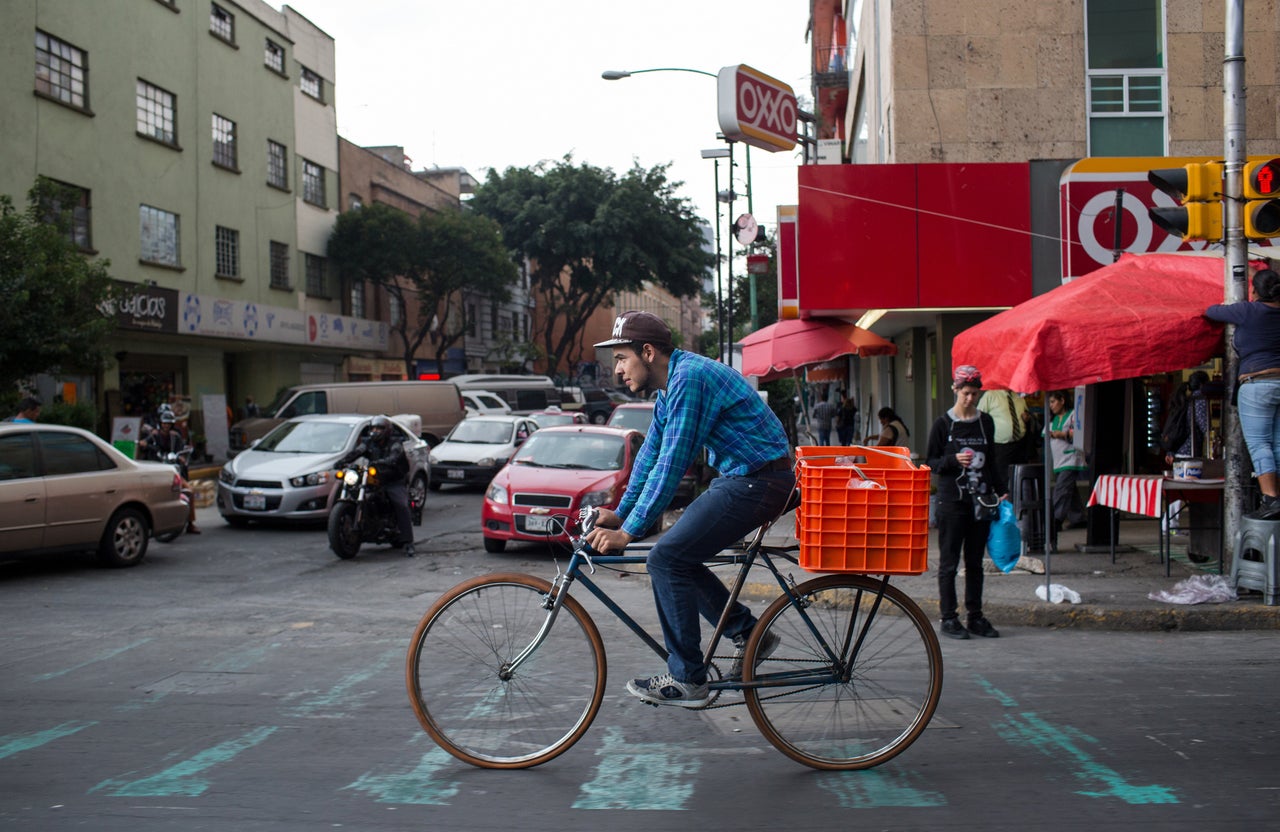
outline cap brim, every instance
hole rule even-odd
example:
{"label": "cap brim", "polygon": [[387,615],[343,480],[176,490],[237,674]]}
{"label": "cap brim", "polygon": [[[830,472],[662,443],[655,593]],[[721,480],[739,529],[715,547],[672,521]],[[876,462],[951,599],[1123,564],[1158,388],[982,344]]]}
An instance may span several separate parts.
{"label": "cap brim", "polygon": [[630,339],[623,339],[613,339],[602,342],[595,343],[593,347],[602,348],[623,345],[628,345],[634,342]]}

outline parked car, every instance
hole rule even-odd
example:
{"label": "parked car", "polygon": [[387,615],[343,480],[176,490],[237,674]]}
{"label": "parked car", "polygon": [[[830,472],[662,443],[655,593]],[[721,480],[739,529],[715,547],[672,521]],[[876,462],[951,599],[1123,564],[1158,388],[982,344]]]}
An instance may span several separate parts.
{"label": "parked car", "polygon": [[[608,426],[633,429],[646,435],[654,417],[654,402],[637,402],[618,404],[611,415]],[[698,484],[702,479],[703,472],[709,470],[706,460],[705,450],[700,452],[679,483],[672,504],[675,508],[685,505],[692,500],[696,493]]]}
{"label": "parked car", "polygon": [[465,390],[461,392],[467,416],[478,415],[508,415],[512,414],[512,408],[499,396],[493,392],[482,390]]}
{"label": "parked car", "polygon": [[482,531],[486,552],[502,552],[508,541],[563,542],[567,540],[564,529],[582,507],[597,506],[616,508],[624,492],[644,437],[636,431],[589,425],[573,425],[540,429],[518,450],[488,486],[482,508]]}
{"label": "parked car", "polygon": [[596,387],[580,387],[572,386],[561,388],[561,404],[564,409],[580,411],[586,416],[587,421],[596,424],[605,424],[616,404],[615,400],[603,389]]}
{"label": "parked car", "polygon": [[15,554],[96,550],[101,563],[115,567],[134,566],[144,559],[151,535],[181,532],[188,518],[188,505],[180,499],[181,481],[173,465],[131,460],[97,436],[77,428],[44,424],[0,423],[0,553]]}
{"label": "parked car", "polygon": [[546,375],[467,374],[451,377],[449,381],[455,384],[460,391],[483,390],[496,394],[510,406],[515,414],[525,415],[552,405],[560,404],[560,396],[552,380]]}
{"label": "parked car", "polygon": [[[221,516],[231,525],[243,525],[252,520],[326,521],[336,486],[335,471],[336,462],[368,435],[372,416],[352,414],[303,415],[286,421],[226,463],[219,473],[216,504]],[[432,476],[428,455],[431,447],[401,421],[392,418],[395,439],[403,443],[410,460],[409,487],[415,493],[417,505],[423,504]]]}
{"label": "parked car", "polygon": [[460,422],[441,444],[432,449],[430,459],[435,478],[431,483],[432,490],[444,484],[485,486],[518,448],[538,429],[537,422],[526,416],[505,415],[501,416],[472,416]]}
{"label": "parked car", "polygon": [[553,406],[529,415],[541,428],[573,424],[585,424],[588,420],[584,413],[580,411],[566,410]]}

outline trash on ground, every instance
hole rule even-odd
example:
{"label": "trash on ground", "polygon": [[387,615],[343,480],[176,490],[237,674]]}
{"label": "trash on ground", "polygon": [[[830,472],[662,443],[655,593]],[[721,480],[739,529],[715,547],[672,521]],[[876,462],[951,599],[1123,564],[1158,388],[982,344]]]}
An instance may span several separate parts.
{"label": "trash on ground", "polygon": [[1172,589],[1149,593],[1148,599],[1156,601],[1181,604],[1220,603],[1237,600],[1238,596],[1237,589],[1228,577],[1220,575],[1194,575],[1176,583]]}
{"label": "trash on ground", "polygon": [[[1060,603],[1067,601],[1073,604],[1077,604],[1081,603],[1081,597],[1079,593],[1060,584],[1050,584],[1048,588],[1048,599],[1053,603]],[[1046,586],[1042,584],[1036,587],[1036,595],[1041,600],[1046,600]]]}
{"label": "trash on ground", "polygon": [[1029,555],[1024,555],[1019,558],[1014,569],[1035,574],[1044,574],[1045,570],[1044,564],[1042,559],[1033,557]]}

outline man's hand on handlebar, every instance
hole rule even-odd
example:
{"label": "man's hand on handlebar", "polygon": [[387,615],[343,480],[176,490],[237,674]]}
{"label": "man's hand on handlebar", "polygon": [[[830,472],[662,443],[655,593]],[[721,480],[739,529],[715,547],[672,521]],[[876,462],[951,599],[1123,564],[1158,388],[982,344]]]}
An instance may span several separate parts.
{"label": "man's hand on handlebar", "polygon": [[599,508],[594,527],[585,537],[586,542],[596,551],[603,554],[611,551],[624,549],[634,539],[632,535],[620,529],[621,520],[616,513],[609,509]]}

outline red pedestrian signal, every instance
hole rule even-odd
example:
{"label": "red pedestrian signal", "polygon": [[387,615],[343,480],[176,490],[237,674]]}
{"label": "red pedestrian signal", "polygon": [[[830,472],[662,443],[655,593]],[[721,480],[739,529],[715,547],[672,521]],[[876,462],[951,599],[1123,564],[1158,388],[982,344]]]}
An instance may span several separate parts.
{"label": "red pedestrian signal", "polygon": [[1244,236],[1249,239],[1262,240],[1280,236],[1280,158],[1246,162],[1243,179],[1245,203],[1243,215],[1244,225]]}

